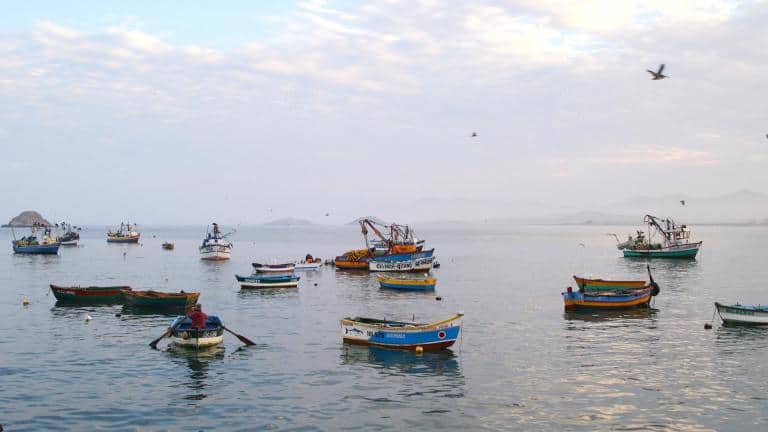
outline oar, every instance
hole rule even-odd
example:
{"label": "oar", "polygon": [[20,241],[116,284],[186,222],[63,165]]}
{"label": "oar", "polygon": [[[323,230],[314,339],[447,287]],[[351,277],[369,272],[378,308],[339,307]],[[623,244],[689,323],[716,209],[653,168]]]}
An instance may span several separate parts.
{"label": "oar", "polygon": [[149,345],[154,349],[156,349],[156,347],[159,341],[164,338],[170,336],[172,332],[172,327],[169,327],[163,335],[162,335],[158,338],[152,341]]}
{"label": "oar", "polygon": [[255,343],[249,339],[243,336],[238,334],[233,331],[222,325],[222,328],[236,337],[242,342],[246,345],[249,346],[255,345]]}

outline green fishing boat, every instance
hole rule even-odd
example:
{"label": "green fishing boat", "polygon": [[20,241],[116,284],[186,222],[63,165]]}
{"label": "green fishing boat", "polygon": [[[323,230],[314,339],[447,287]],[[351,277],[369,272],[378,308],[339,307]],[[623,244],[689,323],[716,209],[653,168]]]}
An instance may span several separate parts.
{"label": "green fishing boat", "polygon": [[133,290],[127,286],[112,286],[100,287],[96,286],[84,287],[77,286],[67,287],[50,284],[50,288],[58,302],[94,304],[92,303],[117,304],[125,303],[124,292]]}
{"label": "green fishing boat", "polygon": [[[691,233],[686,225],[678,225],[671,218],[663,219],[646,214],[644,221],[648,226],[648,233],[647,238],[643,231],[637,231],[637,237],[629,236],[626,242],[619,242],[617,248],[622,251],[624,257],[661,258],[695,258],[703,242],[692,242],[690,238]],[[655,233],[661,237],[661,242],[653,242],[652,238]]]}
{"label": "green fishing boat", "polygon": [[160,309],[180,309],[184,310],[189,309],[197,303],[200,293],[187,293],[183,292],[177,293],[166,293],[149,290],[150,291],[128,291],[124,292],[126,299],[126,304],[133,307]]}

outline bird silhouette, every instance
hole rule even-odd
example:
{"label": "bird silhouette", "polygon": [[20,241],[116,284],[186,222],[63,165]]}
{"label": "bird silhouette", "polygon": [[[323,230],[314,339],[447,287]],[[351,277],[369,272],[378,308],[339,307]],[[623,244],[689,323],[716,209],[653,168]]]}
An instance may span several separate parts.
{"label": "bird silhouette", "polygon": [[685,200],[680,200],[681,205],[685,206],[685,202],[686,204]]}
{"label": "bird silhouette", "polygon": [[651,70],[646,70],[653,76],[652,80],[660,80],[669,77],[662,73],[666,65],[662,64],[661,64],[656,72],[655,72]]}
{"label": "bird silhouette", "polygon": [[471,136],[472,137],[477,137],[477,133],[475,132],[473,132]]}

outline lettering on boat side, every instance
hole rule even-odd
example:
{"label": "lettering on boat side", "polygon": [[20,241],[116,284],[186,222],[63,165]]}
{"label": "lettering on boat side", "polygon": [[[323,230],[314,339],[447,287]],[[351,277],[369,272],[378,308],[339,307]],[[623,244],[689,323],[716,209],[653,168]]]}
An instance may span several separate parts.
{"label": "lettering on boat side", "polygon": [[385,335],[384,336],[388,338],[401,339],[405,339],[405,334],[397,333],[385,333]]}

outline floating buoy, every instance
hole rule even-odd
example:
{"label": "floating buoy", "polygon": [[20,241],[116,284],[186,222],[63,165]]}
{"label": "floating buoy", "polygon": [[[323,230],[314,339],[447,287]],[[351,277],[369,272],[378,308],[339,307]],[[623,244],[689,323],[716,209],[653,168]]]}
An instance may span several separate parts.
{"label": "floating buoy", "polygon": [[30,300],[28,298],[24,298],[22,301],[22,305],[24,306],[28,306],[30,304]]}
{"label": "floating buoy", "polygon": [[314,283],[314,286],[318,286],[318,284],[316,283]]}
{"label": "floating buoy", "polygon": [[121,317],[121,313],[116,313],[115,316],[117,317]]}
{"label": "floating buoy", "polygon": [[423,352],[423,347],[421,346],[417,346],[415,349],[416,354],[422,354]]}
{"label": "floating buoy", "polygon": [[435,299],[437,301],[441,301],[442,299],[442,297],[440,296],[436,296]]}
{"label": "floating buoy", "polygon": [[712,324],[710,323],[705,323],[704,326],[705,329],[712,329]]}
{"label": "floating buoy", "polygon": [[89,314],[86,314],[85,319],[86,322],[88,322],[93,319],[92,318]]}

